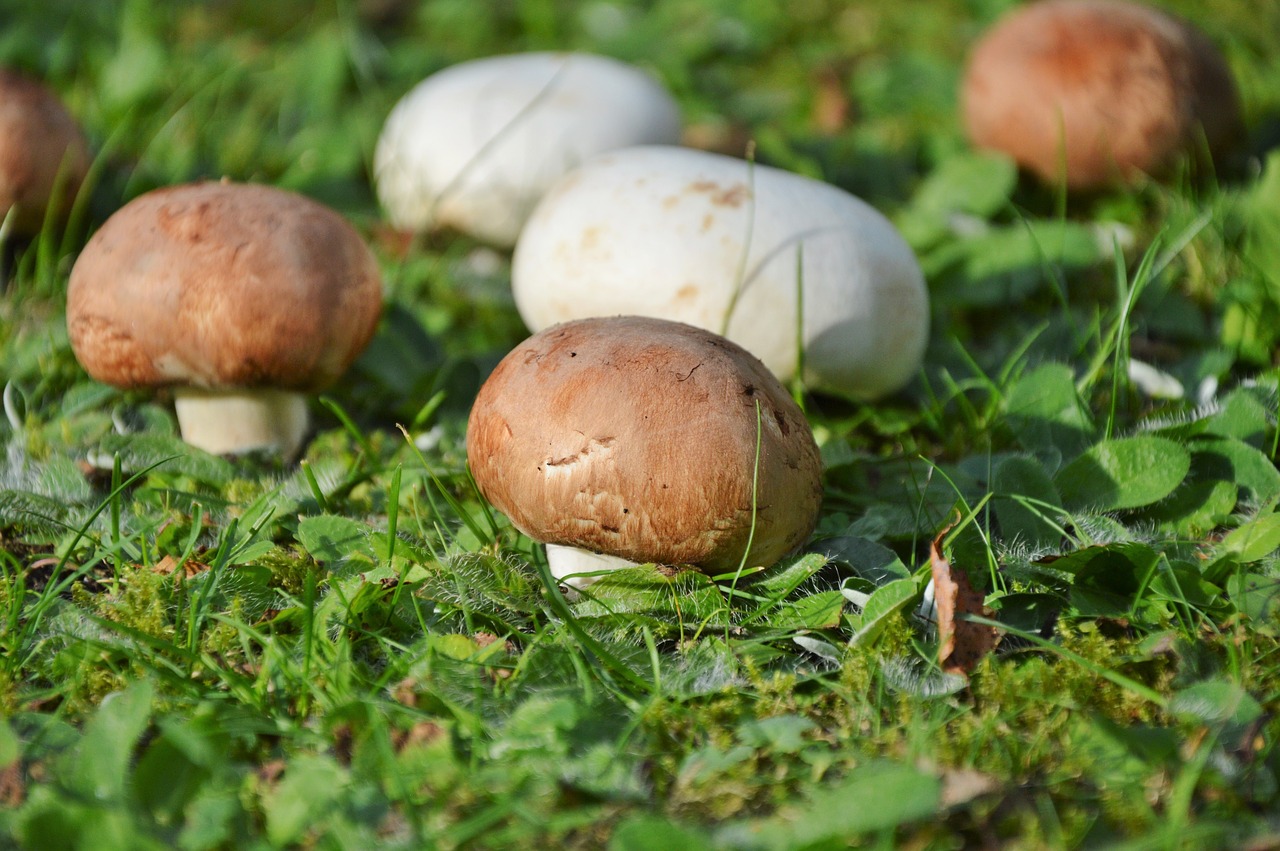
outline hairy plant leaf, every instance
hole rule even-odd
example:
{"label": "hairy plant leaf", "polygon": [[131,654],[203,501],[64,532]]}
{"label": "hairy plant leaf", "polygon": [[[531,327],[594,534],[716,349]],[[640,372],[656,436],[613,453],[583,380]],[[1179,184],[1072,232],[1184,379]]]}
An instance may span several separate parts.
{"label": "hairy plant leaf", "polygon": [[312,825],[323,819],[333,803],[341,794],[348,781],[346,772],[330,757],[301,753],[292,757],[279,784],[264,796],[263,806],[266,817],[266,835],[276,847],[298,842]]}
{"label": "hairy plant leaf", "polygon": [[115,455],[119,455],[122,469],[126,474],[138,472],[158,464],[154,472],[160,475],[185,475],[210,485],[224,485],[235,475],[231,464],[225,460],[198,449],[173,436],[136,433],[132,434],[112,434],[104,437],[100,445],[100,453],[108,460]]}
{"label": "hairy plant leaf", "polygon": [[828,561],[846,565],[864,579],[877,586],[899,579],[908,578],[911,574],[899,557],[892,550],[866,538],[845,536],[818,541],[809,548],[824,556]]}
{"label": "hairy plant leaf", "polygon": [[1103,441],[1094,445],[1058,472],[1054,482],[1067,508],[1106,511],[1139,507],[1151,504],[1169,495],[1183,480],[1190,469],[1191,457],[1186,448],[1171,440],[1150,435],[1140,435]]}
{"label": "hairy plant leaf", "polygon": [[770,617],[769,624],[772,628],[783,629],[821,629],[835,627],[839,622],[845,599],[838,589],[820,592],[782,603],[776,615]]}
{"label": "hairy plant leaf", "polygon": [[1231,531],[1223,540],[1221,546],[1224,551],[1230,554],[1242,564],[1257,561],[1280,548],[1280,513],[1273,513],[1258,517]]}
{"label": "hairy plant leaf", "polygon": [[690,851],[710,851],[713,847],[709,836],[692,826],[681,825],[657,815],[644,814],[628,817],[614,830],[609,843],[609,851],[670,851],[674,849],[686,849]]}
{"label": "hairy plant leaf", "polygon": [[1172,713],[1208,723],[1247,723],[1260,717],[1263,711],[1260,704],[1238,683],[1224,679],[1213,679],[1200,682],[1179,691],[1170,700],[1169,708]]}
{"label": "hairy plant leaf", "polygon": [[882,632],[892,616],[901,611],[918,596],[918,589],[913,579],[902,579],[893,581],[879,588],[871,594],[860,616],[855,621],[856,630],[849,643],[854,646],[867,644]]}
{"label": "hairy plant leaf", "polygon": [[718,846],[742,849],[782,849],[825,847],[832,843],[846,843],[859,836],[930,817],[940,806],[941,784],[938,778],[906,765],[887,763],[869,763],[858,766],[843,782],[817,789],[804,803],[784,808],[773,817],[728,823],[719,829],[715,836]]}
{"label": "hairy plant leaf", "polygon": [[354,559],[371,563],[376,562],[377,558],[373,544],[370,539],[370,528],[347,517],[326,514],[304,518],[298,525],[298,540],[316,561],[333,569]]}
{"label": "hairy plant leaf", "polygon": [[[1061,500],[1051,479],[1040,463],[1032,458],[1015,456],[1003,460],[996,469],[993,477],[992,490],[999,495],[992,502],[1004,541],[1020,541],[1032,546],[1052,545],[1061,539],[1063,533],[1053,525],[1057,518],[1053,506],[1061,506]],[[1033,503],[1013,499],[1013,495],[1030,498],[1037,501]]]}
{"label": "hairy plant leaf", "polygon": [[97,711],[86,724],[83,737],[60,764],[60,772],[66,785],[100,801],[119,801],[126,791],[133,748],[147,726],[151,712],[152,688],[148,680],[142,680],[123,691],[113,693],[103,700]]}
{"label": "hairy plant leaf", "polygon": [[1189,444],[1198,466],[1204,469],[1204,477],[1213,477],[1236,484],[1245,491],[1245,496],[1256,504],[1271,505],[1280,500],[1280,472],[1273,461],[1258,449],[1234,437],[1215,440],[1197,440]]}
{"label": "hairy plant leaf", "polygon": [[1069,458],[1088,445],[1093,429],[1091,420],[1077,393],[1074,376],[1070,367],[1060,363],[1046,363],[1023,375],[1006,393],[1004,408],[1008,422],[1023,448],[1034,451],[1051,450]]}

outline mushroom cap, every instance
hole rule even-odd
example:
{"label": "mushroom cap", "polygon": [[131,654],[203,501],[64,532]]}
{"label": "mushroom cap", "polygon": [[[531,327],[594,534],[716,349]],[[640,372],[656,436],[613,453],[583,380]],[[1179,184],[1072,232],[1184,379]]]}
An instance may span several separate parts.
{"label": "mushroom cap", "polygon": [[643,71],[613,59],[589,54],[541,52],[492,57],[454,65],[430,76],[401,99],[387,119],[376,148],[374,169],[377,195],[395,226],[413,231],[444,225],[502,247],[512,247],[531,208],[556,179],[594,154],[630,145],[679,141],[680,119],[677,104],[659,83]]}
{"label": "mushroom cap", "polygon": [[381,312],[381,279],[377,262],[358,234],[341,216],[321,204],[291,192],[259,185],[207,182],[156,190],[138,197],[110,217],[87,244],[73,267],[68,288],[67,320],[72,347],[81,364],[97,380],[124,388],[180,384],[212,389],[268,387],[309,392],[321,389],[339,377],[372,337]]}
{"label": "mushroom cap", "polygon": [[1213,152],[1229,146],[1240,129],[1240,100],[1228,65],[1209,40],[1187,22],[1157,9],[1118,0],[1044,0],[1013,10],[994,25],[974,47],[964,76],[961,95],[964,124],[971,141],[977,146],[1004,152],[1048,183],[1062,179],[1064,161],[1066,184],[1073,189],[1097,188],[1145,174],[1157,174],[1180,153],[1196,147],[1202,137]]}
{"label": "mushroom cap", "polygon": [[480,492],[530,538],[642,562],[696,565],[716,572],[737,568],[751,538],[753,481],[758,433],[760,446],[754,532],[746,564],[768,566],[804,542],[814,528],[822,496],[820,459],[807,420],[777,381],[754,356],[725,338],[685,324],[643,317],[612,317],[568,322],[532,336],[507,355],[481,388],[470,416],[467,438],[469,463]]}
{"label": "mushroom cap", "polygon": [[16,207],[12,226],[18,232],[31,235],[39,231],[57,188],[56,213],[66,216],[87,174],[90,162],[88,145],[79,126],[54,93],[41,83],[6,69],[0,69],[0,220],[11,207]]}
{"label": "mushroom cap", "polygon": [[918,372],[928,339],[928,296],[921,269],[910,247],[887,219],[866,203],[837,187],[785,171],[718,154],[668,146],[650,146],[605,153],[564,177],[546,194],[525,227],[515,251],[512,270],[514,299],[524,321],[534,332],[570,319],[621,314],[646,315],[686,322],[724,334],[759,357],[783,381],[793,376],[798,366],[797,335],[798,293],[803,282],[803,334],[807,382],[815,388],[858,398],[875,398],[900,388]]}

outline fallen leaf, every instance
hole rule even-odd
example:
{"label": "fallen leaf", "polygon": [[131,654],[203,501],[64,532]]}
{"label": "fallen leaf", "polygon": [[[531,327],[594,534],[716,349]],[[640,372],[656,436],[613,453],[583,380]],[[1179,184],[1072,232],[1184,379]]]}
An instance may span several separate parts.
{"label": "fallen leaf", "polygon": [[813,84],[813,98],[810,116],[810,122],[819,133],[830,136],[837,135],[849,127],[851,109],[850,102],[845,90],[844,79],[839,69],[832,67],[819,69]]}
{"label": "fallen leaf", "polygon": [[956,807],[995,791],[1000,788],[1000,781],[995,777],[973,769],[961,768],[944,770],[941,775],[942,784],[941,803],[942,808]]}
{"label": "fallen leaf", "polygon": [[25,786],[20,762],[16,760],[0,769],[0,808],[7,809],[15,808],[21,805],[25,799]]}
{"label": "fallen leaf", "polygon": [[941,553],[941,540],[953,526],[949,525],[939,532],[930,545],[930,553],[939,639],[938,660],[944,672],[966,674],[972,671],[983,657],[995,647],[1000,639],[996,628],[961,619],[961,615],[977,615],[989,618],[995,613],[984,604],[984,596],[972,587],[965,572],[952,566]]}

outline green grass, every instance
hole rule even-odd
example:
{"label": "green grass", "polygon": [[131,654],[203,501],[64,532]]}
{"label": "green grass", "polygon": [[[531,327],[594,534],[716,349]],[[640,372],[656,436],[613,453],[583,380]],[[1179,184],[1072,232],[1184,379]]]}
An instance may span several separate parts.
{"label": "green grass", "polygon": [[[70,226],[6,245],[0,347],[5,413],[0,430],[0,844],[32,848],[525,847],[699,848],[1238,847],[1280,836],[1280,473],[1276,466],[1280,396],[1280,153],[1280,11],[1244,0],[1172,3],[1223,46],[1241,82],[1251,139],[1217,174],[1192,174],[1081,199],[1022,182],[1008,161],[968,152],[955,119],[955,89],[967,43],[1009,2],[498,2],[163,3],[22,3],[0,33],[0,60],[45,76],[64,96],[100,151],[95,186]],[[811,546],[772,570],[717,577],[642,567],[609,575],[572,600],[551,586],[543,552],[480,500],[465,468],[465,417],[482,377],[525,333],[510,299],[507,261],[461,238],[434,235],[405,246],[380,224],[367,177],[373,142],[390,105],[427,72],[476,55],[561,46],[595,50],[647,65],[671,87],[701,138],[848,187],[890,214],[916,250],[930,282],[934,332],[924,372],[905,392],[872,406],[800,394],[824,455],[825,508]],[[83,238],[125,200],[157,185],[221,175],[291,187],[339,208],[370,238],[386,272],[389,308],[370,350],[312,411],[320,427],[299,467],[262,457],[214,459],[182,444],[164,395],[122,393],[89,381],[71,355],[62,318],[66,277]],[[1005,637],[967,680],[938,670],[934,633],[921,615],[932,538],[959,514],[944,551],[985,592]],[[817,83],[834,72],[854,120],[832,129],[813,116]],[[1186,389],[1182,399],[1153,399],[1129,378],[1129,357],[1156,366]]]}

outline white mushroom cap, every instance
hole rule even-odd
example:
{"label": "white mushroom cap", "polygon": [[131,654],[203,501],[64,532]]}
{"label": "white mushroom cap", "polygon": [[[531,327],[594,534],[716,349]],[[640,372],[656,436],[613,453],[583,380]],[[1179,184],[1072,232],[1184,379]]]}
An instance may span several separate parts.
{"label": "white mushroom cap", "polygon": [[829,184],[722,155],[674,147],[636,147],[603,155],[563,178],[540,203],[517,244],[512,270],[515,301],[525,323],[535,331],[569,319],[618,314],[646,315],[682,321],[725,334],[760,358],[780,379],[788,380],[798,368],[797,313],[802,279],[806,377],[813,387],[859,398],[874,398],[901,388],[919,369],[928,338],[928,299],[922,273],[912,251],[888,220],[861,200]]}
{"label": "white mushroom cap", "polygon": [[291,456],[305,428],[305,405],[299,394],[318,391],[335,381],[370,340],[381,313],[381,275],[375,258],[352,227],[334,211],[300,195],[271,187],[229,183],[198,183],[152,191],[137,198],[111,216],[86,245],[73,268],[68,288],[67,321],[71,345],[82,366],[97,380],[123,388],[176,386],[179,390],[179,419],[187,441],[217,454],[269,447]]}
{"label": "white mushroom cap", "polygon": [[447,226],[502,247],[512,247],[529,212],[555,180],[596,153],[637,144],[677,142],[681,133],[678,106],[662,86],[643,71],[609,58],[588,54],[541,52],[494,57],[457,64],[432,75],[403,97],[388,118],[376,147],[374,169],[377,194],[393,224],[408,231]]}
{"label": "white mushroom cap", "polygon": [[536,540],[636,562],[695,565],[714,571],[732,571],[745,559],[747,565],[769,565],[805,542],[815,525],[821,499],[821,464],[809,425],[791,398],[761,362],[737,345],[713,333],[684,324],[642,317],[586,319],[557,326],[527,339],[504,358],[480,390],[470,415],[467,438],[469,464],[479,489],[519,529]]}
{"label": "white mushroom cap", "polygon": [[1070,188],[1090,189],[1160,171],[1181,153],[1205,140],[1212,151],[1222,151],[1241,129],[1239,97],[1228,64],[1210,41],[1190,24],[1156,8],[1118,0],[1046,0],[1012,9],[974,45],[960,93],[966,132],[976,146],[1004,152],[1045,181],[1065,180]]}

